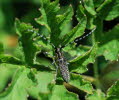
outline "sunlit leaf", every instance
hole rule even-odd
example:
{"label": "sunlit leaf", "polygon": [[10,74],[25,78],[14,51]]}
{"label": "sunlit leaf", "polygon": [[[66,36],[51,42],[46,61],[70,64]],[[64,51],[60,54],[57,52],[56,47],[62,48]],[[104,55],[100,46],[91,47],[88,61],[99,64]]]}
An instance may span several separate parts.
{"label": "sunlit leaf", "polygon": [[86,96],[86,100],[106,100],[106,97],[104,93],[99,90],[95,90],[94,92],[93,90],[93,94],[89,94]]}
{"label": "sunlit leaf", "polygon": [[113,85],[110,89],[109,87],[109,90],[107,92],[107,100],[118,100],[119,98],[119,94],[118,96],[119,90],[119,81],[118,81],[114,84]]}
{"label": "sunlit leaf", "polygon": [[90,14],[95,15],[96,15],[96,10],[95,12],[93,0],[85,0],[84,2],[84,6],[85,8]]}
{"label": "sunlit leaf", "polygon": [[26,90],[27,90],[27,88],[33,85],[35,85],[32,80],[27,77],[27,75],[30,71],[30,70],[23,67],[19,68],[18,71],[17,69],[15,74],[14,72],[14,77],[13,77],[11,82],[9,86],[9,87],[6,88],[5,91],[4,90],[1,94],[0,92],[0,99],[3,100],[15,100],[13,99],[21,100],[25,100],[26,99],[28,94]]}
{"label": "sunlit leaf", "polygon": [[99,55],[104,55],[104,57],[108,60],[117,60],[118,59],[119,49],[118,50],[119,46],[119,39],[118,41],[119,37],[119,33],[118,35],[119,29],[119,25],[116,25],[113,29],[108,32],[106,32],[104,36],[101,38],[100,37],[100,42],[101,42],[99,47],[98,54]]}
{"label": "sunlit leaf", "polygon": [[52,94],[49,99],[50,100],[55,100],[57,97],[57,100],[78,100],[78,98],[76,94],[72,93],[67,91],[65,87],[62,85],[55,85],[53,89],[52,90]]}
{"label": "sunlit leaf", "polygon": [[69,84],[74,86],[79,89],[89,94],[92,94],[93,90],[93,88],[90,82],[89,82],[85,80],[79,75],[75,74],[71,74],[71,79],[69,83]]}

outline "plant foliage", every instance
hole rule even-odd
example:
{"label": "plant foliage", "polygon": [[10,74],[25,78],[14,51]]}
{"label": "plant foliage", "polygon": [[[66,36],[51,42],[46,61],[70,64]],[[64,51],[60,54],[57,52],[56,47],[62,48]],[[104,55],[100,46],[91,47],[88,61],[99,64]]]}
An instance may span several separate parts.
{"label": "plant foliage", "polygon": [[[95,76],[97,75],[96,71],[93,79],[84,74],[93,66],[95,72],[97,65],[97,57],[103,56],[106,61],[114,61],[118,59],[119,53],[119,24],[115,25],[111,30],[105,31],[103,29],[103,21],[110,21],[116,19],[119,15],[119,0],[99,0],[101,1],[93,0],[79,0],[76,9],[71,4],[65,7],[60,6],[59,1],[57,0],[52,1],[48,0],[40,0],[40,7],[39,11],[40,15],[38,18],[35,18],[35,21],[38,26],[37,28],[31,24],[22,22],[18,19],[15,20],[15,24],[16,34],[18,37],[18,43],[14,51],[16,53],[12,54],[6,53],[4,43],[0,43],[0,100],[26,100],[31,98],[35,100],[57,100],[55,99],[62,100],[84,100],[82,99],[89,100],[119,100],[118,92],[119,94],[119,82],[114,83],[108,90],[108,91],[104,93],[102,88],[104,87],[100,85],[101,80],[99,76]],[[58,69],[56,68],[57,64],[56,59],[56,51],[55,53],[56,48],[61,48],[61,51],[68,63],[68,67],[70,74],[70,80],[68,83],[63,81],[61,74],[55,71]],[[90,45],[82,45],[76,44],[75,40],[80,40],[80,37],[85,38],[85,30],[93,30],[95,27],[96,29],[90,37]],[[76,25],[73,25],[74,18],[77,22]],[[91,64],[88,68],[86,67]],[[95,84],[96,88],[93,87]],[[51,63],[54,62],[54,64]]]}

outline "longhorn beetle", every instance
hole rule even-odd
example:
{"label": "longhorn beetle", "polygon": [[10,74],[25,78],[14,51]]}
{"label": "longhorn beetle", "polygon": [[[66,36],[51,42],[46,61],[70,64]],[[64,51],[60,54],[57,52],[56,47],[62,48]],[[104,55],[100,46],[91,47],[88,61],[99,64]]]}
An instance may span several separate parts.
{"label": "longhorn beetle", "polygon": [[[69,82],[70,78],[70,72],[69,74],[68,64],[63,54],[62,48],[64,48],[60,46],[56,48],[50,41],[50,44],[54,47],[55,51],[55,55],[56,69],[57,67],[56,71],[57,71],[59,67],[60,71],[60,72],[64,81],[67,82]],[[87,37],[95,31],[96,28],[96,26],[93,30],[86,35],[81,38],[76,39],[75,41],[79,41]],[[44,40],[48,40],[42,35],[38,34],[38,36],[42,37]],[[73,43],[72,41],[70,44]],[[47,53],[46,53],[44,54],[49,54]],[[66,46],[67,46],[67,45],[66,44]],[[56,74],[57,74],[57,73],[56,72]]]}
{"label": "longhorn beetle", "polygon": [[[55,58],[56,63],[58,66],[60,70],[60,72],[62,76],[62,78],[63,78],[65,82],[69,82],[70,78],[70,72],[69,74],[68,64],[64,56],[62,51],[62,47],[60,46],[57,48],[55,48],[56,60]],[[96,28],[96,26],[93,30],[86,35],[81,38],[75,40],[77,41],[81,40],[88,36],[92,33],[93,33]]]}
{"label": "longhorn beetle", "polygon": [[63,48],[56,48],[55,51],[56,55],[56,59],[55,59],[58,66],[60,70],[61,76],[62,74],[62,78],[63,78],[65,82],[69,82],[70,78],[69,69],[68,68],[68,64],[64,56],[62,51],[60,50]]}

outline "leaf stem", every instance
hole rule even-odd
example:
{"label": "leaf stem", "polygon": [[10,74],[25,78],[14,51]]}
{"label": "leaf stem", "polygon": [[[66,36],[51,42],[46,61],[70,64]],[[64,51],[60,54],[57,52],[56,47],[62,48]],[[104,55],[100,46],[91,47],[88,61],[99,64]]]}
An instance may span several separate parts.
{"label": "leaf stem", "polygon": [[[99,78],[98,65],[98,59],[96,57],[95,60],[93,67],[94,72],[94,76],[95,82],[94,83],[97,89],[101,89],[101,84]],[[94,44],[95,42],[96,44],[94,36],[94,34],[93,37],[93,46]]]}
{"label": "leaf stem", "polygon": [[94,76],[96,80],[95,83],[95,85],[97,89],[101,89],[101,85],[99,79],[98,66],[98,60],[96,58],[94,65],[93,66],[94,72]]}

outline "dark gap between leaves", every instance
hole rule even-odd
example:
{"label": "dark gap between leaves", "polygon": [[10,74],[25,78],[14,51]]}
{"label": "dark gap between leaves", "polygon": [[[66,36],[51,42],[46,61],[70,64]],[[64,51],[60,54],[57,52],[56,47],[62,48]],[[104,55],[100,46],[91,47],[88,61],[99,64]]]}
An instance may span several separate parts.
{"label": "dark gap between leaves", "polygon": [[[84,38],[83,37],[90,33],[91,31],[92,30],[88,30],[86,29],[84,34],[81,36],[75,39],[74,42],[78,44],[75,46],[83,45],[91,45],[91,42],[87,42],[89,37],[91,37],[91,36],[93,33],[88,36]],[[80,40],[81,37],[83,39]],[[75,40],[79,39],[78,41]],[[89,44],[87,44],[87,43],[88,43]]]}
{"label": "dark gap between leaves", "polygon": [[6,85],[4,89],[0,92],[1,93],[5,91],[7,91],[5,90],[9,88],[9,83],[11,86],[12,78],[9,78],[6,83]]}
{"label": "dark gap between leaves", "polygon": [[112,29],[113,29],[114,26],[118,24],[119,24],[119,17],[117,18],[113,19],[115,20],[107,21],[103,21],[103,30],[106,32]]}
{"label": "dark gap between leaves", "polygon": [[30,96],[26,99],[29,100],[38,100]]}
{"label": "dark gap between leaves", "polygon": [[[32,66],[38,70],[43,71],[54,71],[52,70],[48,67],[42,65],[38,65],[36,64]],[[47,56],[42,53],[38,53],[40,54],[37,54],[37,57],[41,58],[45,58],[51,61],[52,63],[53,61],[51,58],[47,57],[45,57]]]}

